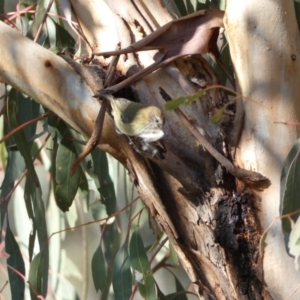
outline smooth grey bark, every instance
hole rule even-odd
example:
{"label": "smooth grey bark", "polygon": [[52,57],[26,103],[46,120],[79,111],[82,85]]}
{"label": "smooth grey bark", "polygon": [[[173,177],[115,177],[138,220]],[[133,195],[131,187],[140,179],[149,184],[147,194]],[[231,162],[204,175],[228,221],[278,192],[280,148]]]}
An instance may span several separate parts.
{"label": "smooth grey bark", "polygon": [[[249,187],[225,172],[223,176],[225,183],[220,187],[217,183],[217,173],[222,169],[181,122],[176,113],[165,111],[166,121],[165,127],[167,152],[164,160],[151,159],[147,161],[133,151],[125,138],[116,134],[112,119],[107,115],[99,147],[114,156],[128,169],[137,186],[139,192],[153,215],[171,240],[180,258],[182,264],[194,285],[196,292],[201,299],[272,299],[264,285],[262,259],[259,255],[259,241],[262,231],[260,224],[258,198]],[[3,80],[32,97],[37,101],[52,110],[76,129],[88,136],[91,134],[100,105],[93,97],[90,89],[66,62],[18,34],[7,26],[0,22],[1,41],[0,75]],[[114,6],[113,1],[88,1],[72,1],[73,9],[92,52],[98,52],[115,49],[116,44],[120,41],[123,48],[170,20],[173,16],[161,5],[157,4],[154,9],[149,9],[148,2],[144,1],[138,9],[129,1],[122,1],[122,5]],[[133,90],[140,100],[163,107],[166,99],[193,93],[199,88],[188,80],[189,75],[197,74],[205,79],[208,86],[218,83],[212,70],[203,59],[195,57],[181,59],[162,70],[158,70],[135,84]],[[219,133],[220,128],[218,124],[209,125],[209,114],[227,100],[225,94],[216,88],[192,105],[180,108],[192,123],[197,124],[203,134],[208,136],[211,143],[222,153],[222,143]],[[121,58],[118,70],[124,75],[132,74],[135,70],[153,62],[153,52],[142,53],[137,56],[132,54]],[[228,17],[227,21],[229,38],[233,48],[236,31],[232,33]],[[231,126],[228,119],[223,133],[230,138]],[[248,95],[248,91],[242,89],[242,82],[248,79],[237,76],[242,93]],[[27,63],[39,72],[29,74]],[[237,59],[233,58],[238,74]],[[158,21],[156,13],[163,15]],[[273,299],[281,299],[274,293]],[[98,57],[102,62],[108,64],[103,58]],[[269,194],[269,188],[262,193]],[[229,16],[231,11],[229,6],[227,12]],[[265,176],[264,170],[257,168]],[[242,165],[240,155],[238,162]],[[263,221],[262,228],[267,225]],[[286,250],[280,248],[280,253]]]}
{"label": "smooth grey bark", "polygon": [[[299,121],[300,117],[299,97],[300,89],[300,71],[299,67],[300,49],[299,31],[295,14],[293,1],[280,0],[255,2],[251,1],[227,0],[225,27],[228,35],[231,54],[237,78],[238,92],[244,96],[243,100],[246,113],[244,128],[237,154],[237,160],[240,166],[257,171],[268,177],[272,183],[270,187],[262,192],[255,192],[261,200],[259,217],[263,232],[279,214],[280,178],[283,163],[292,146],[299,136],[299,131],[298,127],[279,124],[275,121]],[[278,219],[271,227],[267,237],[264,258],[264,279],[270,292],[274,299],[284,299],[296,288],[300,281],[300,273],[295,270],[294,259],[288,255],[285,248],[280,219]],[[300,289],[288,299],[300,299]]]}

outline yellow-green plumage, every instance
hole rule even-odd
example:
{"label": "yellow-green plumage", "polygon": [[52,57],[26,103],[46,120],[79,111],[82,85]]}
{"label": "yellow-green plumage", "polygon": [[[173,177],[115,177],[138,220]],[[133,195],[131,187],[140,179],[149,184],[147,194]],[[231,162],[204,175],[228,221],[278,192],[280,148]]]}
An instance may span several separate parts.
{"label": "yellow-green plumage", "polygon": [[122,98],[116,98],[109,94],[102,95],[109,100],[111,104],[116,128],[121,133],[133,137],[141,137],[144,141],[149,142],[153,142],[158,140],[163,137],[163,133],[162,128],[164,122],[164,118],[161,110],[155,106],[151,106],[140,103],[133,102],[129,100]]}

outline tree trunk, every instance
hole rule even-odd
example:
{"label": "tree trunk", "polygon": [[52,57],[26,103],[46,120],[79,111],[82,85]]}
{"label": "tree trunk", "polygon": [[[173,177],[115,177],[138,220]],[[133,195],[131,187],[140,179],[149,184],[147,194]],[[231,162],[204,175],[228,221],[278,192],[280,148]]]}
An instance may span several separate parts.
{"label": "tree trunk", "polygon": [[[265,23],[268,19],[257,12],[259,5],[269,5],[261,13],[274,6],[265,0],[251,10],[250,1],[244,1],[238,14],[234,11],[239,1],[231,0],[228,5],[226,23],[239,88],[241,93],[263,103],[264,107],[250,101],[245,101],[246,121],[237,158],[239,165],[249,169],[254,169],[271,179],[272,185],[262,193],[256,194],[247,184],[237,180],[220,165],[199,142],[174,111],[164,111],[166,122],[164,129],[167,152],[163,160],[144,158],[133,150],[125,137],[116,134],[112,120],[107,113],[99,147],[114,156],[128,169],[142,198],[175,247],[182,264],[190,278],[200,299],[281,299],[294,289],[297,281],[296,274],[288,283],[277,275],[294,263],[286,254],[279,225],[272,228],[264,261],[264,270],[259,250],[259,242],[262,232],[278,214],[279,180],[283,160],[297,136],[295,129],[271,123],[281,117],[296,120],[297,66],[290,56],[294,54],[298,59],[298,40],[295,20],[287,22],[287,18],[294,17],[292,4],[277,0],[277,9],[272,16],[276,18],[277,26],[272,29],[272,39]],[[3,80],[19,89],[53,111],[79,131],[89,136],[93,128],[99,106],[90,89],[66,62],[35,44],[1,23],[0,27],[1,41],[0,75]],[[171,20],[174,9],[152,1],[143,1],[134,4],[130,1],[80,1],[70,2],[92,53],[114,50],[118,42],[124,48]],[[162,107],[167,100],[194,93],[200,88],[189,80],[193,76],[204,80],[207,88],[218,83],[212,68],[201,56],[181,58],[167,67],[147,76],[132,86],[134,94],[140,101]],[[209,117],[228,100],[223,91],[216,88],[209,91],[198,101],[189,106],[179,107],[182,113],[222,155],[226,156],[223,145],[233,131],[235,123],[232,117],[235,108],[229,108],[221,123],[209,124]],[[130,75],[153,62],[153,51],[121,56],[118,68],[122,75]],[[271,140],[282,136],[286,139],[282,148]],[[257,42],[264,48],[255,56]],[[28,72],[28,62],[39,72]],[[253,161],[243,155],[252,151]],[[267,288],[264,281],[263,271],[267,276]],[[98,57],[102,63],[107,64],[103,57]],[[278,262],[286,255],[285,263]],[[252,35],[251,30],[257,31],[256,36]],[[253,143],[249,148],[249,137]],[[7,46],[13,44],[13,51]],[[246,15],[238,19],[244,11]],[[47,77],[47,86],[43,79]]]}
{"label": "tree trunk", "polygon": [[[298,121],[300,117],[299,97],[300,89],[299,83],[300,77],[299,63],[300,51],[299,32],[296,20],[293,1],[260,1],[254,5],[253,1],[247,1],[229,0],[226,11],[225,27],[228,34],[231,54],[235,69],[238,88],[243,97],[246,114],[244,128],[237,154],[237,159],[240,166],[260,172],[269,178],[273,184],[263,192],[255,192],[260,200],[259,218],[263,232],[279,214],[280,186],[280,176],[284,161],[292,146],[299,136],[299,128],[276,123],[276,121]],[[295,270],[294,261],[286,252],[280,221],[279,219],[271,227],[267,237],[264,258],[264,279],[271,294],[274,299],[284,299],[296,288],[300,281],[300,274]],[[299,299],[300,293],[299,291],[288,299]]]}

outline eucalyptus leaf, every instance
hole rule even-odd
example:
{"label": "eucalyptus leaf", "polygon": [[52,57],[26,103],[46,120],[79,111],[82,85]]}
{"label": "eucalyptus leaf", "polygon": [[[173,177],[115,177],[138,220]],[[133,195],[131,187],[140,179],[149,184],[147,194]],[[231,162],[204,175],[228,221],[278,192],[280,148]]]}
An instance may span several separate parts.
{"label": "eucalyptus leaf", "polygon": [[156,300],[157,298],[156,286],[150,265],[148,259],[144,245],[141,237],[138,231],[136,229],[132,235],[130,242],[130,263],[132,268],[137,272],[136,274],[138,277],[138,273],[141,273],[142,277],[141,279],[137,279],[139,287],[139,290],[143,298]]}
{"label": "eucalyptus leaf", "polygon": [[222,118],[224,114],[225,108],[227,107],[222,107],[224,108],[219,109],[217,113],[212,116],[209,122],[209,124],[213,124],[219,122]]}
{"label": "eucalyptus leaf", "polygon": [[4,10],[5,0],[1,0],[0,3],[0,14],[4,14]]}
{"label": "eucalyptus leaf", "polygon": [[[17,146],[21,154],[24,158],[26,165],[27,168],[36,186],[39,187],[40,185],[39,180],[34,167],[31,155],[30,147],[31,149],[31,144],[28,143],[28,140],[23,130],[21,129],[16,132],[13,136]],[[8,113],[9,122],[12,129],[17,128],[21,123],[18,116],[18,107],[16,102],[17,94],[18,94],[13,88],[10,92],[9,96]]]}
{"label": "eucalyptus leaf", "polygon": [[38,296],[42,295],[44,298],[46,295],[45,290],[45,286],[47,290],[47,282],[43,282],[43,276],[45,261],[44,252],[39,252],[34,258],[30,266],[29,276],[29,280],[28,281],[30,285],[30,288],[31,300],[39,300]]}
{"label": "eucalyptus leaf", "polygon": [[175,279],[175,281],[177,296],[173,299],[182,300],[188,300],[188,298],[184,288],[178,278],[174,275]]}
{"label": "eucalyptus leaf", "polygon": [[173,244],[170,242],[169,241],[170,255],[170,259],[172,263],[176,265],[179,264],[179,259],[177,253],[174,248]]}
{"label": "eucalyptus leaf", "polygon": [[[37,280],[39,280],[37,284],[39,288],[38,292],[45,297],[47,293],[49,263],[48,235],[46,221],[45,209],[42,197],[42,191],[34,185],[31,177],[27,177],[25,185],[24,197],[27,201],[31,201],[34,213],[34,217],[33,222],[36,227],[37,234],[41,257],[38,266],[38,276]],[[32,264],[35,263],[33,259]]]}
{"label": "eucalyptus leaf", "polygon": [[5,174],[1,189],[0,208],[0,228],[2,232],[2,230],[5,216],[7,211],[7,207],[10,199],[8,196],[14,186],[15,182],[21,175],[25,167],[25,163],[24,159],[20,153],[19,151],[9,151],[8,154],[6,171]]}
{"label": "eucalyptus leaf", "polygon": [[289,249],[289,253],[295,257],[295,269],[298,270],[299,268],[299,264],[298,260],[300,256],[300,246],[299,242],[300,238],[300,218],[299,216],[297,220],[294,224],[294,222],[292,222],[292,228],[288,245]]}
{"label": "eucalyptus leaf", "polygon": [[[281,173],[280,190],[280,212],[282,215],[289,214],[294,221],[296,221],[300,214],[300,212],[296,213],[295,212],[300,209],[300,186],[299,182],[300,178],[300,138],[294,145],[290,151],[286,159]],[[290,221],[286,218],[282,218],[282,227],[285,232],[291,232],[291,225]]]}
{"label": "eucalyptus leaf", "polygon": [[[18,244],[16,241],[14,236],[9,227],[8,226],[6,230],[5,241],[5,250],[8,255],[9,253],[9,258],[7,259],[8,271],[12,299],[24,299],[25,283],[25,266],[23,258]],[[18,272],[24,276],[24,279],[18,273]]]}
{"label": "eucalyptus leaf", "polygon": [[55,26],[56,32],[56,47],[74,49],[75,43],[75,41],[71,34],[62,26],[56,22],[54,21],[53,21]]}
{"label": "eucalyptus leaf", "polygon": [[113,280],[112,280],[115,299],[122,300],[128,300],[130,297],[132,289],[132,276],[130,266],[130,262],[128,253],[126,248],[124,244],[119,250],[115,258],[113,266]]}
{"label": "eucalyptus leaf", "polygon": [[63,211],[67,211],[72,204],[76,194],[79,186],[80,174],[77,169],[75,173],[72,177],[70,171],[72,165],[76,159],[77,155],[74,143],[70,140],[67,133],[65,133],[58,147],[56,159],[56,164],[55,168],[56,174],[55,178],[56,182],[55,196],[56,202],[59,208]]}
{"label": "eucalyptus leaf", "polygon": [[192,95],[183,96],[173,100],[169,101],[165,104],[165,109],[168,110],[173,110],[177,108],[181,105],[184,104],[188,105],[197,100],[205,94],[205,91],[198,91],[198,92]]}
{"label": "eucalyptus leaf", "polygon": [[107,281],[107,277],[105,265],[105,260],[101,245],[99,244],[93,256],[92,261],[92,272],[93,280],[96,291],[100,290],[103,291],[108,287]]}
{"label": "eucalyptus leaf", "polygon": [[[37,2],[37,5],[34,17],[34,19],[28,32],[26,36],[32,39],[34,39],[39,29],[40,25],[42,25],[43,20],[46,12],[45,5],[45,0],[38,0],[38,1],[34,1],[35,4]],[[29,0],[27,0],[28,5],[33,3]],[[40,45],[41,44],[44,42],[40,41]]]}

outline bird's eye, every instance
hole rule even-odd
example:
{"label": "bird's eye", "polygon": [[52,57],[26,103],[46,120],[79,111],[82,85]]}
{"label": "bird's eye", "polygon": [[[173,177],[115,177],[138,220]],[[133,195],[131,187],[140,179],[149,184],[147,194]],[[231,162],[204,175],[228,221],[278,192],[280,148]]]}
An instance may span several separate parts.
{"label": "bird's eye", "polygon": [[157,117],[155,120],[156,123],[159,123],[159,119]]}

